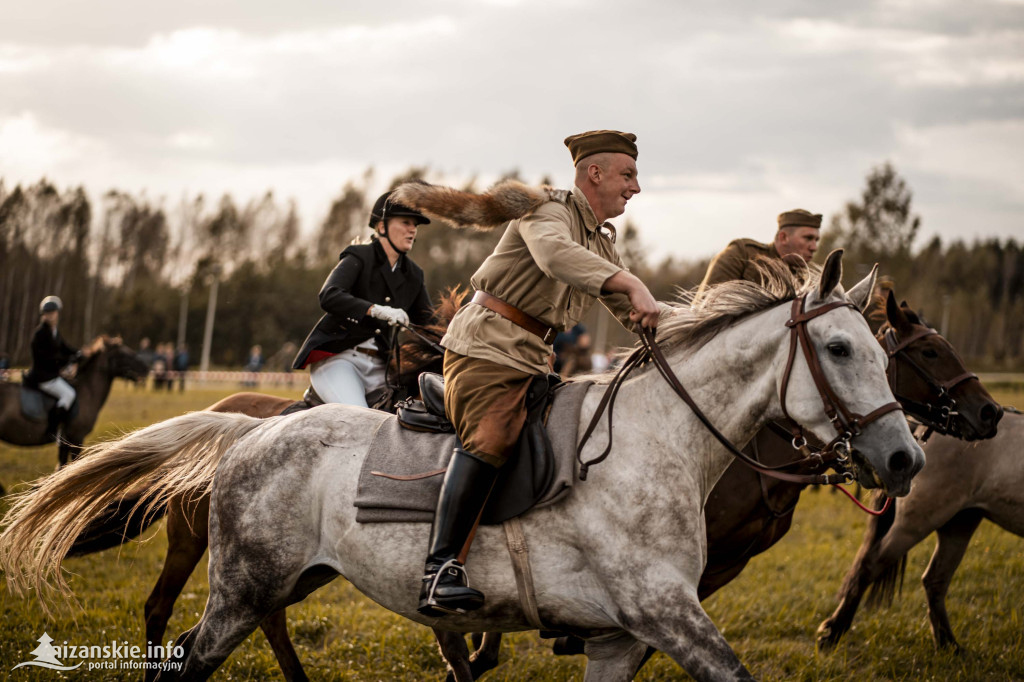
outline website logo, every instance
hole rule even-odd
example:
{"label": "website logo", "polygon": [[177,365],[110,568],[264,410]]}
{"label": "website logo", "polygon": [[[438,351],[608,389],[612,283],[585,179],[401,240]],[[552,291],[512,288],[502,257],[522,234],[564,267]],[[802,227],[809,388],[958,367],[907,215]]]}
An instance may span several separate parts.
{"label": "website logo", "polygon": [[[182,671],[185,652],[183,646],[176,646],[170,641],[163,645],[147,642],[147,647],[133,646],[126,640],[111,640],[101,645],[72,645],[66,641],[55,646],[52,638],[45,632],[37,641],[39,645],[30,654],[35,659],[17,664],[11,670],[31,666],[60,671],[74,670],[84,665],[87,670],[118,670],[122,671],[161,670]],[[60,660],[79,659],[75,665],[66,665]]]}
{"label": "website logo", "polygon": [[26,666],[34,666],[63,671],[74,670],[81,666],[83,661],[73,666],[64,666],[57,657],[58,651],[50,644],[53,640],[45,631],[42,636],[38,639],[39,646],[30,653],[36,660],[23,662],[15,666],[12,670]]}

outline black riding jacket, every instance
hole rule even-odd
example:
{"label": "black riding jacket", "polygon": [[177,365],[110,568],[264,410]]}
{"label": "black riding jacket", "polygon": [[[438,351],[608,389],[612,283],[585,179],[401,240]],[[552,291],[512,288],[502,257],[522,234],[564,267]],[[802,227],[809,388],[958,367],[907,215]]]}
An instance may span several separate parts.
{"label": "black riding jacket", "polygon": [[406,256],[402,254],[393,270],[382,245],[376,239],[372,243],[350,246],[341,253],[339,262],[328,276],[319,294],[320,306],[326,313],[318,322],[305,340],[292,365],[293,369],[301,369],[319,358],[310,358],[311,352],[340,353],[373,337],[379,350],[385,352],[390,349],[391,328],[384,322],[368,316],[367,311],[373,304],[403,309],[407,312],[412,323],[424,325],[433,319],[432,303],[425,287],[423,270]]}
{"label": "black riding jacket", "polygon": [[32,362],[31,368],[23,380],[30,385],[38,385],[58,377],[61,371],[74,357],[78,351],[67,344],[58,332],[45,322],[41,322],[34,334],[31,342]]}

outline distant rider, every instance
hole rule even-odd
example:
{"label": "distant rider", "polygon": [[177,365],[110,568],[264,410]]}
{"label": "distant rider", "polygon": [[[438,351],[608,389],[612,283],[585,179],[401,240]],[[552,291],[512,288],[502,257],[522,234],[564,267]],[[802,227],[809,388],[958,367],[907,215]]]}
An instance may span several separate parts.
{"label": "distant rider", "polygon": [[63,307],[61,299],[56,296],[47,296],[40,304],[41,321],[33,336],[31,343],[32,365],[24,380],[27,385],[33,386],[57,399],[57,405],[50,415],[48,433],[56,439],[58,429],[67,419],[68,414],[76,399],[76,391],[60,374],[61,370],[70,363],[78,359],[80,352],[66,343],[58,331],[59,317]]}
{"label": "distant rider", "polygon": [[314,390],[324,402],[367,406],[366,396],[386,386],[386,367],[392,339],[388,325],[427,324],[432,318],[432,304],[426,289],[422,269],[408,257],[420,225],[430,222],[422,213],[390,200],[390,191],[376,200],[368,225],[375,231],[371,243],[350,246],[341,253],[340,260],[328,277],[319,293],[320,306],[326,313],[311,331],[298,353],[293,364],[294,369],[310,368],[310,378]]}

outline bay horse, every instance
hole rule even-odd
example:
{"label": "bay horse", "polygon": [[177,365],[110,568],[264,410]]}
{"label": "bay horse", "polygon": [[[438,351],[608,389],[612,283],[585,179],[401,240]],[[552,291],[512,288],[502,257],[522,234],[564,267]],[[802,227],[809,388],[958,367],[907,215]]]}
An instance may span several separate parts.
{"label": "bay horse", "polygon": [[975,530],[986,519],[1019,536],[1024,537],[1024,417],[1016,410],[1008,411],[993,439],[971,444],[942,435],[931,438],[924,447],[929,465],[915,481],[908,496],[893,504],[880,516],[872,518],[861,546],[839,592],[839,603],[835,611],[818,627],[817,640],[819,649],[832,650],[850,628],[861,599],[870,587],[868,605],[889,604],[902,584],[908,552],[933,532],[937,533],[936,546],[921,580],[926,594],[930,628],[936,647],[959,649],[945,605],[947,591]]}
{"label": "bay horse", "polygon": [[[549,626],[585,636],[588,680],[630,680],[648,645],[664,651],[698,680],[753,679],[700,606],[696,593],[706,551],[703,506],[709,491],[733,459],[725,442],[747,442],[767,420],[787,416],[819,439],[848,454],[851,473],[864,487],[880,487],[890,496],[904,496],[925,460],[902,415],[896,414],[884,370],[886,360],[861,315],[874,283],[874,271],[846,295],[840,286],[842,251],[835,251],[814,282],[798,281],[783,267],[772,269],[763,288],[740,281],[717,285],[696,308],[680,304],[662,317],[660,344],[668,358],[642,368],[617,386],[619,431],[634,435],[611,442],[598,431],[580,453],[588,460],[608,444],[610,456],[558,504],[525,513],[518,521],[533,550],[531,566],[539,618]],[[93,516],[121,494],[142,492],[141,504],[156,508],[182,491],[210,489],[210,595],[201,621],[176,641],[186,651],[183,670],[163,670],[158,678],[206,679],[268,614],[298,601],[341,574],[377,603],[417,622],[454,632],[533,630],[523,610],[501,528],[481,527],[470,560],[475,582],[489,598],[480,611],[431,619],[415,611],[427,524],[357,524],[353,504],[357,478],[376,429],[393,415],[349,406],[327,405],[284,418],[254,419],[240,415],[199,412],[174,418],[91,448],[91,454],[16,499],[0,544],[0,563],[16,593],[31,588],[69,593],[59,567],[68,549]],[[689,409],[674,400],[680,381],[692,387],[692,396],[721,431],[716,441]],[[594,414],[609,384],[593,384],[583,403],[581,424]],[[126,483],[111,488],[106,479],[111,472]],[[103,490],[103,494],[78,496],[80,490]]]}
{"label": "bay horse", "polygon": [[[113,503],[82,532],[68,552],[68,557],[82,556],[119,545],[139,535],[145,528],[165,515],[168,547],[161,573],[145,603],[144,616],[147,641],[161,642],[176,601],[208,547],[209,495],[189,491],[170,499],[164,507],[146,515],[137,508],[138,497],[121,499]],[[434,311],[435,322],[420,328],[401,344],[399,353],[390,357],[389,370],[395,384],[411,395],[416,394],[418,374],[425,371],[440,372],[442,358],[435,346],[468,293],[465,289],[455,287],[443,293]],[[285,610],[281,609],[268,615],[260,624],[287,681],[300,681],[308,679],[288,634]],[[292,399],[251,392],[240,392],[227,397],[205,409],[209,412],[235,413],[257,418],[275,417],[296,403]],[[150,680],[156,676],[157,669],[145,669],[145,679]]]}
{"label": "bay horse", "polygon": [[[874,301],[885,320],[875,337],[891,357],[886,371],[892,388],[907,415],[951,436],[943,441],[959,443],[994,437],[1002,410],[973,374],[969,373],[953,347],[904,303],[898,305],[892,290]],[[770,549],[789,532],[797,503],[806,485],[773,479],[756,472],[741,462],[733,462],[712,490],[704,508],[707,528],[707,562],[698,586],[698,599],[704,600],[737,577],[753,557]],[[500,633],[487,633],[471,659],[462,637],[440,633],[439,640],[446,659],[457,673],[449,679],[475,679],[498,664]],[[794,461],[800,456],[790,443],[790,434],[768,427],[761,429],[744,451],[766,465],[779,465]],[[565,635],[554,642],[555,654],[583,654],[583,641]],[[928,457],[925,472],[931,474],[944,463]],[[910,498],[915,497],[918,484],[930,477],[924,473],[915,480]],[[799,470],[810,474],[821,465],[803,464]],[[891,342],[893,337],[906,343],[896,352],[890,350],[900,344]],[[965,461],[954,467],[954,471],[972,465]]]}
{"label": "bay horse", "polygon": [[[77,392],[78,413],[64,426],[63,435],[58,445],[59,466],[64,466],[79,455],[85,439],[94,427],[99,413],[107,399],[114,379],[122,378],[135,382],[145,378],[148,372],[147,365],[116,337],[100,336],[83,348],[83,358],[74,377],[70,382]],[[0,440],[18,446],[37,446],[53,443],[53,438],[46,433],[47,423],[30,421],[22,415],[20,398],[21,384],[14,382],[0,382]]]}

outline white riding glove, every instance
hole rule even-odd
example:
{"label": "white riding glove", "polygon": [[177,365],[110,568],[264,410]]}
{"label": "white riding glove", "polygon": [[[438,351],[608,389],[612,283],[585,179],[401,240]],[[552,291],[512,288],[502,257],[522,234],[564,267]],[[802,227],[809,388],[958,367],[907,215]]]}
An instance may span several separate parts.
{"label": "white riding glove", "polygon": [[387,306],[373,305],[368,312],[371,317],[381,320],[392,326],[399,325],[408,325],[410,321],[408,315],[405,310]]}

